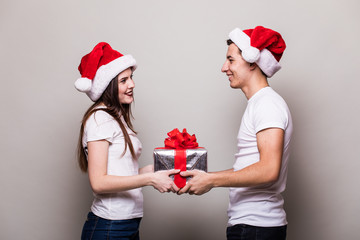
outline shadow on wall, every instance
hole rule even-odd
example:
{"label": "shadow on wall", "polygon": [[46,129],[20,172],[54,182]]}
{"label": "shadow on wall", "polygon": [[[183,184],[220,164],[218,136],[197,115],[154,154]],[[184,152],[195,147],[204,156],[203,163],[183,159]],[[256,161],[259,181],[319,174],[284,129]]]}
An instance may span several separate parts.
{"label": "shadow on wall", "polygon": [[[314,225],[315,218],[320,217],[318,216],[319,211],[322,207],[320,201],[318,200],[324,198],[318,195],[322,193],[314,188],[316,188],[315,184],[311,182],[313,178],[309,178],[309,174],[305,172],[306,168],[302,166],[304,164],[303,157],[294,150],[290,160],[286,192],[284,193],[285,203],[285,210],[287,214],[288,226],[288,239],[296,240],[311,239],[322,239],[321,231],[319,231],[318,226]],[[296,150],[300,152],[300,149]]]}

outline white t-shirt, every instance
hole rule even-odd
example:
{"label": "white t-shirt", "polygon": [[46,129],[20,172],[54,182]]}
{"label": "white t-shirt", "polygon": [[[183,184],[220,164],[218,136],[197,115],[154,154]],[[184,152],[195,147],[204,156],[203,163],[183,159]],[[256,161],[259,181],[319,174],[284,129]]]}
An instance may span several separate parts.
{"label": "white t-shirt", "polygon": [[249,99],[248,104],[243,116],[238,135],[238,151],[235,155],[236,160],[233,166],[234,171],[240,170],[259,161],[259,152],[257,146],[256,133],[267,128],[280,128],[285,131],[284,138],[284,148],[282,162],[279,179],[274,183],[254,187],[230,188],[230,201],[228,211],[229,221],[227,226],[232,226],[238,224],[245,224],[262,227],[271,227],[287,225],[286,214],[283,208],[284,201],[281,193],[285,190],[286,184],[289,154],[289,145],[293,129],[291,115],[287,105],[283,98],[279,95],[269,86],[260,90]]}
{"label": "white t-shirt", "polygon": [[[116,120],[110,115],[104,111],[100,110],[90,116],[85,125],[83,139],[83,147],[87,148],[87,142],[99,140],[105,140],[109,142],[107,170],[107,175],[124,176],[138,175],[138,159],[141,153],[142,147],[141,143],[134,132],[131,131],[127,126],[123,118],[121,119],[126,127],[134,148],[136,155],[136,159],[132,158],[130,151],[128,146],[124,156],[121,156],[124,150],[125,140],[120,127]],[[95,214],[100,217],[111,220],[120,220],[136,218],[143,216],[143,197],[141,188],[131,190],[106,194],[94,194],[94,200],[90,210]]]}

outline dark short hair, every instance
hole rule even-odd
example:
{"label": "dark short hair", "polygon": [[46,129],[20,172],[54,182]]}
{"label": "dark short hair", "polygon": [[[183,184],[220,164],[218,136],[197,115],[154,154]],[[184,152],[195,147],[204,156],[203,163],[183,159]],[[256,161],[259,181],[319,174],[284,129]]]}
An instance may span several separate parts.
{"label": "dark short hair", "polygon": [[242,53],[241,49],[230,39],[227,39],[226,41],[228,46],[234,43],[237,47],[239,51],[240,55]]}
{"label": "dark short hair", "polygon": [[228,46],[232,44],[233,43],[234,43],[231,39],[227,39],[226,41]]}

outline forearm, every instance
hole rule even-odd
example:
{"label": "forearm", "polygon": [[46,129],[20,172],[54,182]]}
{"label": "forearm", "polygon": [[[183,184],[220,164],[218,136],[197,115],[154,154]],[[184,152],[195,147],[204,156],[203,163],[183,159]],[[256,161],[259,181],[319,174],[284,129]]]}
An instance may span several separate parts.
{"label": "forearm", "polygon": [[215,187],[248,187],[261,185],[275,182],[279,178],[282,160],[283,142],[283,130],[279,129],[266,129],[268,130],[261,131],[257,134],[257,138],[259,153],[259,161],[249,166],[237,171],[233,169],[218,172],[208,173],[194,170],[192,171],[181,173],[182,177],[193,177],[184,188],[180,190],[179,194],[187,193],[199,195],[206,193]]}
{"label": "forearm", "polygon": [[229,172],[222,172],[216,173],[212,175],[212,181],[211,181],[214,186],[227,187],[247,187],[261,185],[271,183],[277,181],[279,176],[281,167],[282,159],[283,146],[284,130],[276,128],[272,128],[270,129],[266,129],[257,133],[257,143],[259,151],[259,161],[249,166],[237,171]]}
{"label": "forearm", "polygon": [[214,172],[209,172],[211,173],[220,174],[224,174],[234,172],[234,169],[232,168],[230,169],[225,170]]}
{"label": "forearm", "polygon": [[105,175],[94,177],[92,180],[90,177],[90,183],[92,188],[94,192],[99,194],[106,193],[111,193],[124,191],[138,188],[146,186],[152,185],[152,173],[143,174],[131,176],[123,176]]}
{"label": "forearm", "polygon": [[234,171],[233,169],[225,171],[212,173],[210,175],[210,181],[213,187],[248,187],[261,185],[273,182],[277,180],[278,176],[278,169],[276,169],[271,166],[264,164],[260,161],[245,168],[237,171]]}

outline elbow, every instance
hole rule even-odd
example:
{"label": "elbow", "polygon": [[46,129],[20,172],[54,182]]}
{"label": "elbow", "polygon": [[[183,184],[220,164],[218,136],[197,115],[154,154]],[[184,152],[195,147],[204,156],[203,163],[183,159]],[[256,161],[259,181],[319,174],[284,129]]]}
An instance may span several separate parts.
{"label": "elbow", "polygon": [[279,179],[280,174],[279,171],[272,171],[274,172],[269,172],[271,173],[267,174],[265,182],[267,184],[272,184],[278,181]]}
{"label": "elbow", "polygon": [[100,188],[97,186],[91,186],[93,193],[98,194],[102,194],[103,193],[101,188]]}
{"label": "elbow", "polygon": [[275,177],[271,177],[273,178],[269,178],[266,182],[268,184],[273,184],[278,181],[278,176],[277,178]]}
{"label": "elbow", "polygon": [[106,193],[105,189],[104,188],[101,184],[95,183],[91,183],[91,187],[93,192],[96,194],[102,194]]}

